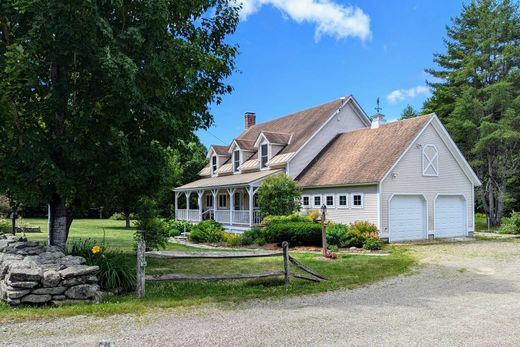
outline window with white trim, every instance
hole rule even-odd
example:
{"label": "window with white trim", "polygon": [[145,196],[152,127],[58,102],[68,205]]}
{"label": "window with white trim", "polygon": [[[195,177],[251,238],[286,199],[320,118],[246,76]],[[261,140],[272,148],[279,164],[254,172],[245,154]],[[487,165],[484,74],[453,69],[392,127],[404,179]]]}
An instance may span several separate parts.
{"label": "window with white trim", "polygon": [[363,208],[364,206],[364,198],[363,193],[353,193],[352,196],[352,208]]}
{"label": "window with white trim", "polygon": [[438,176],[439,174],[438,151],[435,145],[429,144],[423,146],[422,155],[422,172],[423,176]]}
{"label": "window with white trim", "polygon": [[303,208],[307,208],[310,207],[310,196],[306,195],[302,196],[302,206]]}
{"label": "window with white trim", "polygon": [[213,196],[211,195],[206,195],[206,207],[213,207]]}
{"label": "window with white trim", "polygon": [[211,171],[212,175],[215,175],[217,171],[217,156],[215,155],[211,157]]}
{"label": "window with white trim", "polygon": [[239,171],[240,163],[240,152],[239,150],[235,150],[233,153],[233,172],[237,172]]}
{"label": "window with white trim", "polygon": [[234,198],[234,209],[236,210],[240,210],[241,208],[241,194],[239,193],[235,193]]}
{"label": "window with white trim", "polygon": [[347,208],[348,206],[348,194],[338,194],[338,208]]}
{"label": "window with white trim", "polygon": [[219,197],[219,208],[227,208],[227,195],[225,194],[220,194]]}
{"label": "window with white trim", "polygon": [[329,208],[333,208],[334,206],[334,195],[325,195],[324,202],[325,200],[325,205]]}
{"label": "window with white trim", "polygon": [[313,198],[313,206],[315,207],[319,207],[317,208],[321,207],[321,195],[314,195]]}
{"label": "window with white trim", "polygon": [[265,168],[267,167],[268,157],[268,144],[265,143],[260,146],[260,164],[261,168]]}

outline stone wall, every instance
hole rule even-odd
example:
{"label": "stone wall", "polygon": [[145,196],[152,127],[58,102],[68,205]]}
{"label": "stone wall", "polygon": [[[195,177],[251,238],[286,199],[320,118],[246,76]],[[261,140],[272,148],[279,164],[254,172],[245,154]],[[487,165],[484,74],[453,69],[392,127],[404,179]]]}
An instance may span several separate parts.
{"label": "stone wall", "polygon": [[96,303],[101,299],[102,293],[97,283],[98,279],[96,275],[99,268],[95,266],[87,266],[83,257],[65,255],[59,248],[52,246],[45,246],[18,236],[6,235],[0,235],[0,299],[12,306],[24,304],[35,305],[47,304],[58,305],[74,303]]}

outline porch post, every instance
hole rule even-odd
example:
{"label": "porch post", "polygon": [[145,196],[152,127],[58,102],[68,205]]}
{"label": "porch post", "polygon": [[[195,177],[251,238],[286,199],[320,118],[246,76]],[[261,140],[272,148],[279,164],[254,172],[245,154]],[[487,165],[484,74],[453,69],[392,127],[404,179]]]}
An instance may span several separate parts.
{"label": "porch post", "polygon": [[175,194],[175,206],[174,204],[175,208],[175,219],[177,219],[178,209],[178,197],[180,193],[178,192],[173,193]]}
{"label": "porch post", "polygon": [[211,190],[211,191],[213,198],[213,219],[216,220],[217,200],[218,194],[218,190],[216,189]]}
{"label": "porch post", "polygon": [[253,186],[250,185],[248,188],[249,204],[249,225],[252,226],[253,226],[253,202],[254,204],[253,195]]}
{"label": "porch post", "polygon": [[236,188],[230,188],[229,187],[228,192],[230,196],[230,225],[233,225],[233,221],[234,203],[234,196]]}
{"label": "porch post", "polygon": [[199,216],[199,220],[202,221],[202,198],[204,191],[200,190],[196,193],[198,193],[198,200]]}
{"label": "porch post", "polygon": [[185,192],[186,202],[186,207],[188,215],[188,221],[189,219],[189,212],[190,206],[189,202],[191,194],[191,190],[190,192]]}

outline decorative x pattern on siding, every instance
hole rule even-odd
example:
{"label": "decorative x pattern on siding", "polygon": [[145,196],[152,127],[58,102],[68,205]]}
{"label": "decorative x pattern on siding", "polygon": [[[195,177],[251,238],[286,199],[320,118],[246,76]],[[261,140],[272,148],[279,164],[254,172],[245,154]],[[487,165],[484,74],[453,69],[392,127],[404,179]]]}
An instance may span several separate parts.
{"label": "decorative x pattern on siding", "polygon": [[428,176],[438,176],[438,151],[434,145],[426,145],[423,150],[423,175]]}

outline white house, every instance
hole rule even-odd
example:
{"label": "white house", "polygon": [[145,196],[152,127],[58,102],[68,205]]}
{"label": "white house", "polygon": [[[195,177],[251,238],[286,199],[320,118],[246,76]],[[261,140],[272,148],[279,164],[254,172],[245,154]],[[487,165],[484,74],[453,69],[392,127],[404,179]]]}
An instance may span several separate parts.
{"label": "white house", "polygon": [[294,178],[303,189],[302,204],[304,210],[320,208],[323,204],[327,206],[327,218],[333,221],[346,224],[359,220],[366,220],[377,225],[381,232],[381,237],[394,241],[426,239],[430,237],[447,237],[467,235],[474,230],[474,187],[481,185],[479,180],[435,114],[385,124],[383,115],[377,114],[370,119],[351,95],[328,103],[257,125],[255,113],[245,113],[245,130],[228,146],[211,145],[208,154],[209,165],[200,172],[201,179],[175,189],[176,203],[176,218],[196,222],[210,217],[222,223],[229,231],[241,231],[260,223],[255,194],[262,181],[268,176],[283,172]]}

